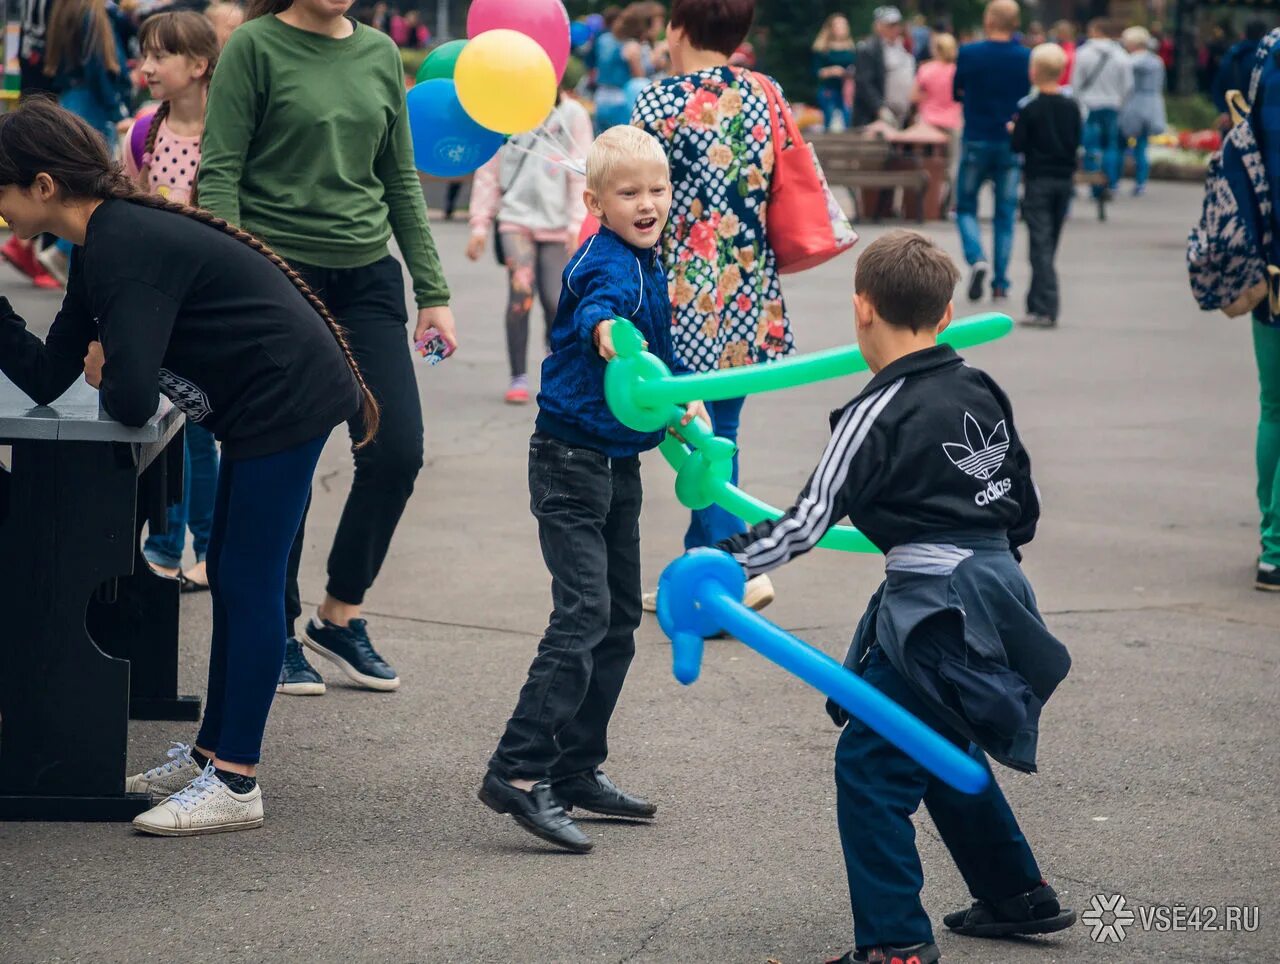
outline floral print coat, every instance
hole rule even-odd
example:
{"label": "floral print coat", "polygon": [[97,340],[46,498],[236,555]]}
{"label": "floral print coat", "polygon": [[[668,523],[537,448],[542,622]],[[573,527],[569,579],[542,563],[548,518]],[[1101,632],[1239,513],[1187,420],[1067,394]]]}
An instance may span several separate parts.
{"label": "floral print coat", "polygon": [[779,282],[775,256],[767,244],[766,223],[770,183],[774,162],[770,109],[759,81],[748,71],[724,66],[658,81],[639,97],[632,123],[656,136],[664,145],[672,167],[673,205],[662,243],[673,310],[673,345],[676,356],[691,371],[710,371],[776,360],[792,351],[793,344]]}

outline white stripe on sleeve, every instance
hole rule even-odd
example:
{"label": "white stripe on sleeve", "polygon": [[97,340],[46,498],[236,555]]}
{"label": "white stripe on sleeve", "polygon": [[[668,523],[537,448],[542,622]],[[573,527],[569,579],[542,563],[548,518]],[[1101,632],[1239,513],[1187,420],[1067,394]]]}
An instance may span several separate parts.
{"label": "white stripe on sleeve", "polygon": [[851,464],[876,419],[904,383],[899,379],[864,399],[844,414],[835,429],[809,485],[802,494],[792,515],[780,521],[770,534],[758,540],[736,556],[751,577],[781,566],[795,556],[811,550],[831,526],[836,495],[847,480]]}

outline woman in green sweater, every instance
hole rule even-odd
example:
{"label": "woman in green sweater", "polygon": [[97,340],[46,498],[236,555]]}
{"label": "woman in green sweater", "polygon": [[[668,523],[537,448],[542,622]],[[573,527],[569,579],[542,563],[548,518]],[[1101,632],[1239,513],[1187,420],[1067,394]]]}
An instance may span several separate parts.
{"label": "woman in green sweater", "polygon": [[[456,348],[454,323],[412,156],[401,58],[390,38],[346,16],[352,0],[253,0],[246,22],[229,38],[210,86],[198,186],[202,207],[261,238],[290,263],[326,303],[342,327],[383,415],[376,441],[354,452],[354,478],[329,557],[326,593],[317,613],[307,621],[300,638],[312,649],[333,661],[356,683],[378,691],[398,688],[400,678],[372,647],[359,609],[381,566],[423,461],[423,422],[408,334],[404,283],[399,262],[387,250],[393,233],[408,267],[417,306],[415,342],[433,327]],[[287,599],[288,647],[278,690],[287,693],[323,693],[324,681],[307,663],[293,629],[301,611],[297,580],[304,531],[300,528],[290,559]],[[353,441],[363,437],[359,416],[349,424]]]}

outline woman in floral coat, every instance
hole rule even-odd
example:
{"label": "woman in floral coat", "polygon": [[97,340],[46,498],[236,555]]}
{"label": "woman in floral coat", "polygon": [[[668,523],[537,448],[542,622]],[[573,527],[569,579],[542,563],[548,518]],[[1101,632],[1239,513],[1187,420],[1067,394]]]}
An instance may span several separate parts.
{"label": "woman in floral coat", "polygon": [[[748,34],[756,0],[673,0],[667,38],[675,76],[653,85],[638,98],[632,122],[661,139],[671,163],[673,203],[663,243],[673,310],[673,344],[677,357],[689,370],[702,372],[768,362],[786,356],[793,348],[773,252],[768,246],[765,227],[773,160],[771,111],[757,75],[729,65],[729,58]],[[712,545],[745,529],[743,521],[717,506],[694,512],[685,539],[685,549]],[[743,398],[707,403],[716,434],[736,442]],[[748,584],[747,602],[759,609],[773,600],[773,589],[763,575]],[[654,608],[656,594],[646,595],[646,608]],[[738,462],[735,456],[732,481],[737,482]]]}

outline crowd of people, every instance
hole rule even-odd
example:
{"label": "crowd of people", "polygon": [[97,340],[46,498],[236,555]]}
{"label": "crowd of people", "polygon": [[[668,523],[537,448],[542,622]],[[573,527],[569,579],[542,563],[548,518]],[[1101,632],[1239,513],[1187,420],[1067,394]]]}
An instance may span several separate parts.
{"label": "crowd of people", "polygon": [[[305,651],[324,657],[362,688],[395,690],[401,678],[374,646],[362,611],[423,465],[423,420],[411,347],[436,334],[455,350],[459,341],[412,151],[398,43],[331,0],[254,0],[248,8],[118,10],[107,0],[31,0],[42,10],[23,65],[57,100],[37,94],[0,119],[0,209],[19,246],[50,236],[33,258],[67,286],[62,308],[43,343],[0,298],[0,368],[37,402],[53,401],[81,374],[101,391],[105,413],[131,426],[150,419],[161,391],[188,416],[188,489],[168,535],[148,539],[147,559],[190,591],[209,590],[213,617],[207,704],[199,734],[126,784],[158,800],[134,825],[145,833],[178,836],[261,827],[265,813],[256,771],[274,695],[321,695],[326,686]],[[640,579],[640,457],[665,438],[621,423],[607,403],[603,384],[619,316],[633,322],[650,351],[678,375],[774,363],[796,348],[768,221],[786,107],[774,78],[746,68],[755,0],[676,0],[612,10],[589,55],[597,128],[567,82],[541,137],[564,150],[551,157],[516,137],[477,173],[466,255],[475,260],[493,243],[507,278],[508,403],[527,404],[530,313],[537,299],[548,317],[537,415],[528,453],[530,502],[552,586],[552,615],[479,786],[479,800],[545,841],[581,854],[593,846],[570,810],[652,820],[657,807],[604,774],[609,723],[627,675],[642,614],[661,602]],[[831,419],[832,437],[799,497],[782,518],[753,526],[716,504],[690,512],[683,548],[725,550],[742,567],[745,606],[761,610],[775,599],[768,573],[811,548],[846,515],[888,558],[886,579],[861,620],[847,664],[973,758],[1034,771],[1038,711],[1067,673],[1071,659],[1040,618],[1017,551],[1033,538],[1041,509],[1008,399],[993,380],[938,343],[961,272],[923,235],[897,231],[866,246],[854,275],[854,331],[875,378]],[[1027,47],[1017,0],[990,0],[980,38],[961,44],[884,6],[874,12],[874,36],[856,44],[844,17],[829,18],[814,49],[824,121],[856,128],[921,122],[959,133],[956,218],[969,270],[967,297],[1004,302],[1020,181],[1033,261],[1027,323],[1051,328],[1061,308],[1053,257],[1072,198],[1080,147],[1103,192],[1116,186],[1121,134],[1137,139],[1160,127],[1164,67],[1147,31],[1094,20],[1079,47],[1063,32]],[[834,708],[839,835],[848,874],[856,947],[844,961],[938,960],[909,815],[925,802],[976,901],[943,919],[959,935],[1051,933],[1076,921],[1048,883],[994,778],[977,795],[958,794],[866,725]],[[322,602],[304,614],[298,579],[312,476],[329,432],[346,422],[355,471],[330,552]],[[745,398],[688,403],[674,433],[697,419],[736,447]],[[977,222],[977,192],[989,181],[997,199],[990,261]],[[132,46],[146,97],[135,97],[124,63]],[[194,537],[197,567],[181,571],[186,529]],[[580,241],[588,214],[600,227]]]}

